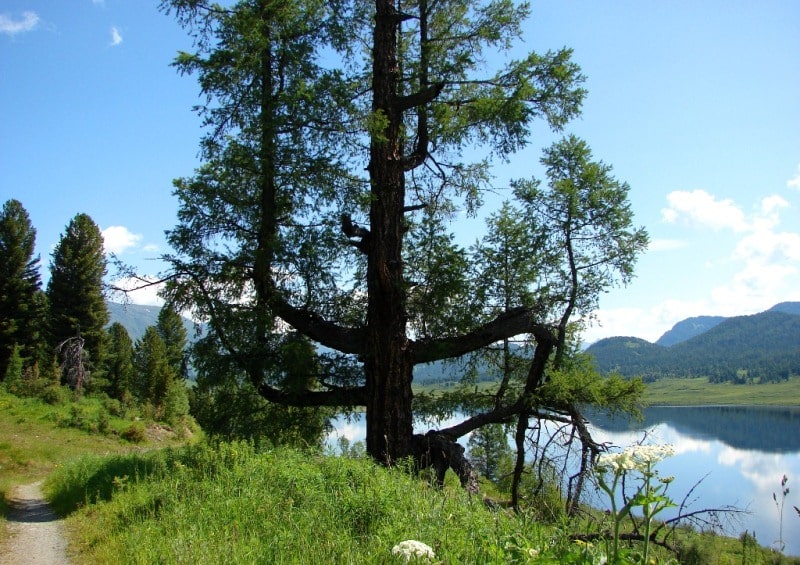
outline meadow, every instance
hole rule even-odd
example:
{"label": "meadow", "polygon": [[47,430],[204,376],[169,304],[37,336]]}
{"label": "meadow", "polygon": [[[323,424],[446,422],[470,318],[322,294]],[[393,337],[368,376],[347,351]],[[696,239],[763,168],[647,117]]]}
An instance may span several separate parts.
{"label": "meadow", "polygon": [[[65,517],[74,563],[332,563],[403,563],[406,559],[391,552],[403,540],[418,540],[433,549],[433,563],[601,563],[610,553],[609,541],[598,535],[611,531],[609,514],[588,509],[570,519],[556,512],[541,513],[533,506],[518,515],[498,504],[487,504],[483,494],[471,495],[460,488],[455,477],[448,475],[445,487],[439,489],[401,464],[389,470],[355,454],[337,455],[318,449],[275,448],[242,442],[218,443],[196,438],[147,439],[135,444],[118,434],[61,426],[52,406],[0,393],[0,457],[5,485],[46,477],[45,492],[57,511]],[[747,536],[732,538],[677,530],[674,541],[681,551],[677,554],[658,548],[651,555],[654,563],[800,563],[758,546]],[[641,543],[622,544],[622,563],[642,562]],[[495,502],[503,495],[484,485]]]}

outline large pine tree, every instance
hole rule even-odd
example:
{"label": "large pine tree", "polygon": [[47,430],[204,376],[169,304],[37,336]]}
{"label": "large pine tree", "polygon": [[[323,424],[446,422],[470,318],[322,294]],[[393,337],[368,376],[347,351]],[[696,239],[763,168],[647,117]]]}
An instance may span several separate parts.
{"label": "large pine tree", "polygon": [[68,224],[53,253],[50,268],[51,275],[47,288],[49,311],[49,342],[53,351],[67,339],[79,337],[83,340],[83,349],[86,355],[85,368],[94,371],[101,369],[106,324],[109,320],[109,314],[105,303],[103,279],[106,273],[106,259],[103,246],[103,238],[99,228],[87,214],[77,214]]}
{"label": "large pine tree", "polygon": [[[196,53],[181,53],[175,63],[182,72],[196,73],[207,104],[199,108],[209,132],[201,143],[205,163],[194,176],[175,181],[180,206],[178,226],[168,236],[173,247],[170,298],[209,320],[210,334],[203,349],[237,366],[266,400],[296,406],[365,406],[368,453],[387,464],[412,454],[421,464],[449,465],[467,477],[457,438],[490,423],[505,422],[516,415],[547,414],[548,406],[532,407],[537,389],[545,382],[552,351],[562,345],[563,294],[547,295],[549,273],[540,271],[539,293],[523,291],[508,302],[481,302],[492,286],[475,278],[475,260],[452,240],[450,223],[460,208],[474,212],[491,180],[489,159],[465,160],[466,152],[481,147],[501,160],[528,143],[531,125],[539,119],[560,130],[578,111],[584,94],[581,74],[567,49],[513,59],[507,53],[518,38],[529,7],[506,0],[376,0],[372,2],[337,0],[243,0],[227,8],[201,0],[162,1],[196,37]],[[513,336],[529,336],[534,352],[515,387],[505,387],[468,420],[437,433],[414,435],[411,385],[416,364],[461,357]],[[280,369],[280,337],[287,325],[324,347],[323,362],[289,383]],[[561,267],[553,260],[536,264],[560,277]],[[559,407],[564,420],[581,416]],[[569,308],[569,316],[589,313]]]}
{"label": "large pine tree", "polygon": [[19,354],[31,364],[38,360],[43,337],[44,315],[44,306],[39,269],[39,258],[34,256],[36,231],[32,226],[27,212],[19,201],[13,199],[4,203],[0,216],[0,381],[4,378],[9,360],[14,350],[15,345],[19,347]]}

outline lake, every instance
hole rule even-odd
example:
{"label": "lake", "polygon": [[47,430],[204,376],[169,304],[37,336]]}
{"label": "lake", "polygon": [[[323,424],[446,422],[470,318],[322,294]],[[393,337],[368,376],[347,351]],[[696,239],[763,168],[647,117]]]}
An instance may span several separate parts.
{"label": "lake", "polygon": [[[755,535],[760,545],[776,547],[779,539],[779,515],[772,493],[781,501],[781,478],[787,474],[790,492],[785,501],[783,516],[783,538],[786,554],[800,556],[800,519],[793,507],[800,506],[800,407],[774,407],[711,406],[707,407],[651,407],[646,410],[644,422],[631,424],[623,419],[610,419],[599,414],[589,416],[595,440],[625,447],[639,442],[647,432],[649,443],[668,443],[675,447],[675,455],[661,462],[657,467],[662,476],[675,475],[675,481],[670,484],[668,494],[679,504],[692,489],[688,511],[733,506],[748,510],[727,533],[735,536],[746,530]],[[329,443],[334,446],[337,437],[345,437],[352,442],[364,440],[366,423],[356,416],[349,422],[343,419],[336,419]],[[589,501],[600,507],[607,507],[602,498]],[[442,428],[461,418],[441,423]],[[418,431],[426,431],[429,427],[421,424]],[[667,510],[660,517],[670,517]]]}

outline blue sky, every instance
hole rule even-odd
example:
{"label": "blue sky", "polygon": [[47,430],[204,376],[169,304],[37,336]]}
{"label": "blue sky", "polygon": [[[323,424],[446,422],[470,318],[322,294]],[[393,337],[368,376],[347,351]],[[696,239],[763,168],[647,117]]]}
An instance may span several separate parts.
{"label": "blue sky", "polygon": [[[631,184],[630,198],[637,223],[648,228],[653,244],[638,262],[636,279],[626,288],[614,289],[602,297],[595,325],[583,336],[587,342],[613,335],[633,335],[653,341],[676,322],[693,315],[739,315],[757,313],[781,301],[800,300],[800,14],[797,1],[635,1],[547,0],[533,3],[522,49],[548,50],[568,46],[587,77],[588,96],[581,116],[566,128],[589,143],[596,158],[613,166],[616,177]],[[45,278],[51,252],[69,220],[77,213],[88,213],[103,230],[107,248],[148,274],[159,271],[158,255],[168,251],[163,232],[175,226],[176,202],[171,194],[173,178],[190,175],[196,166],[201,124],[190,108],[198,102],[198,88],[193,77],[180,77],[169,65],[178,49],[189,49],[190,41],[177,23],[157,10],[157,3],[140,0],[4,0],[0,6],[0,202],[19,198],[32,217]],[[496,172],[498,186],[507,186],[507,179],[543,175],[538,163],[541,149],[558,139],[542,125],[534,127],[532,144]],[[153,298],[144,294],[133,300],[147,303]],[[463,225],[463,233],[472,234],[475,226]]]}

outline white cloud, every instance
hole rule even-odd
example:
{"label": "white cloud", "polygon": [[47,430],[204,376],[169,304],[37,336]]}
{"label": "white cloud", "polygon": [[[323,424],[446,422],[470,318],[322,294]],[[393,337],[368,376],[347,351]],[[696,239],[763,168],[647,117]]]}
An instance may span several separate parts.
{"label": "white cloud", "polygon": [[0,33],[7,34],[13,36],[19,33],[29,32],[36,28],[39,22],[39,17],[35,12],[29,11],[24,11],[20,19],[15,20],[11,16],[4,14],[0,14]]}
{"label": "white cloud", "polygon": [[111,41],[110,46],[116,46],[120,45],[123,41],[122,35],[119,30],[116,26],[112,26],[110,31],[111,33]]}
{"label": "white cloud", "polygon": [[668,223],[676,223],[680,220],[698,227],[708,227],[715,230],[729,228],[736,232],[746,231],[748,227],[744,212],[730,199],[720,200],[702,189],[693,191],[674,191],[667,195],[669,207],[662,210],[662,219]]}
{"label": "white cloud", "polygon": [[671,300],[669,299],[648,308],[623,308],[599,309],[594,313],[597,320],[596,324],[583,332],[583,340],[586,345],[590,345],[596,341],[605,337],[616,336],[634,336],[651,342],[655,342],[678,322],[690,317],[709,314],[709,305],[704,300],[692,301]]}
{"label": "white cloud", "polygon": [[791,179],[787,181],[787,187],[790,188],[794,188],[800,190],[800,165],[798,165],[798,170],[796,175]]}
{"label": "white cloud", "polygon": [[131,248],[136,247],[142,239],[142,235],[133,233],[123,226],[111,226],[102,231],[102,235],[104,240],[104,248],[106,252],[120,254]]}
{"label": "white cloud", "polygon": [[647,251],[659,252],[660,251],[669,251],[683,248],[688,246],[688,242],[674,239],[653,239],[648,246]]}
{"label": "white cloud", "polygon": [[[122,290],[118,291],[122,300],[126,299],[134,304],[152,306],[163,306],[165,301],[157,295],[163,287],[164,283],[151,284],[156,282],[158,278],[147,276],[134,278],[128,277],[119,279],[112,282],[112,286]],[[121,291],[128,291],[127,294]]]}
{"label": "white cloud", "polygon": [[747,215],[740,206],[728,199],[722,200],[702,190],[696,190],[691,192],[677,191],[668,195],[669,207],[662,211],[665,220],[673,223],[681,220],[700,228],[704,227],[715,230],[730,229],[736,236],[730,239],[731,251],[727,257],[709,257],[708,262],[710,266],[725,264],[736,267],[736,272],[730,275],[723,281],[708,289],[708,309],[703,312],[695,311],[694,315],[702,314],[731,316],[757,313],[779,302],[800,299],[800,291],[794,283],[800,270],[800,232],[781,230],[781,212],[791,206],[786,199],[778,195],[770,195],[762,198],[751,214]]}

